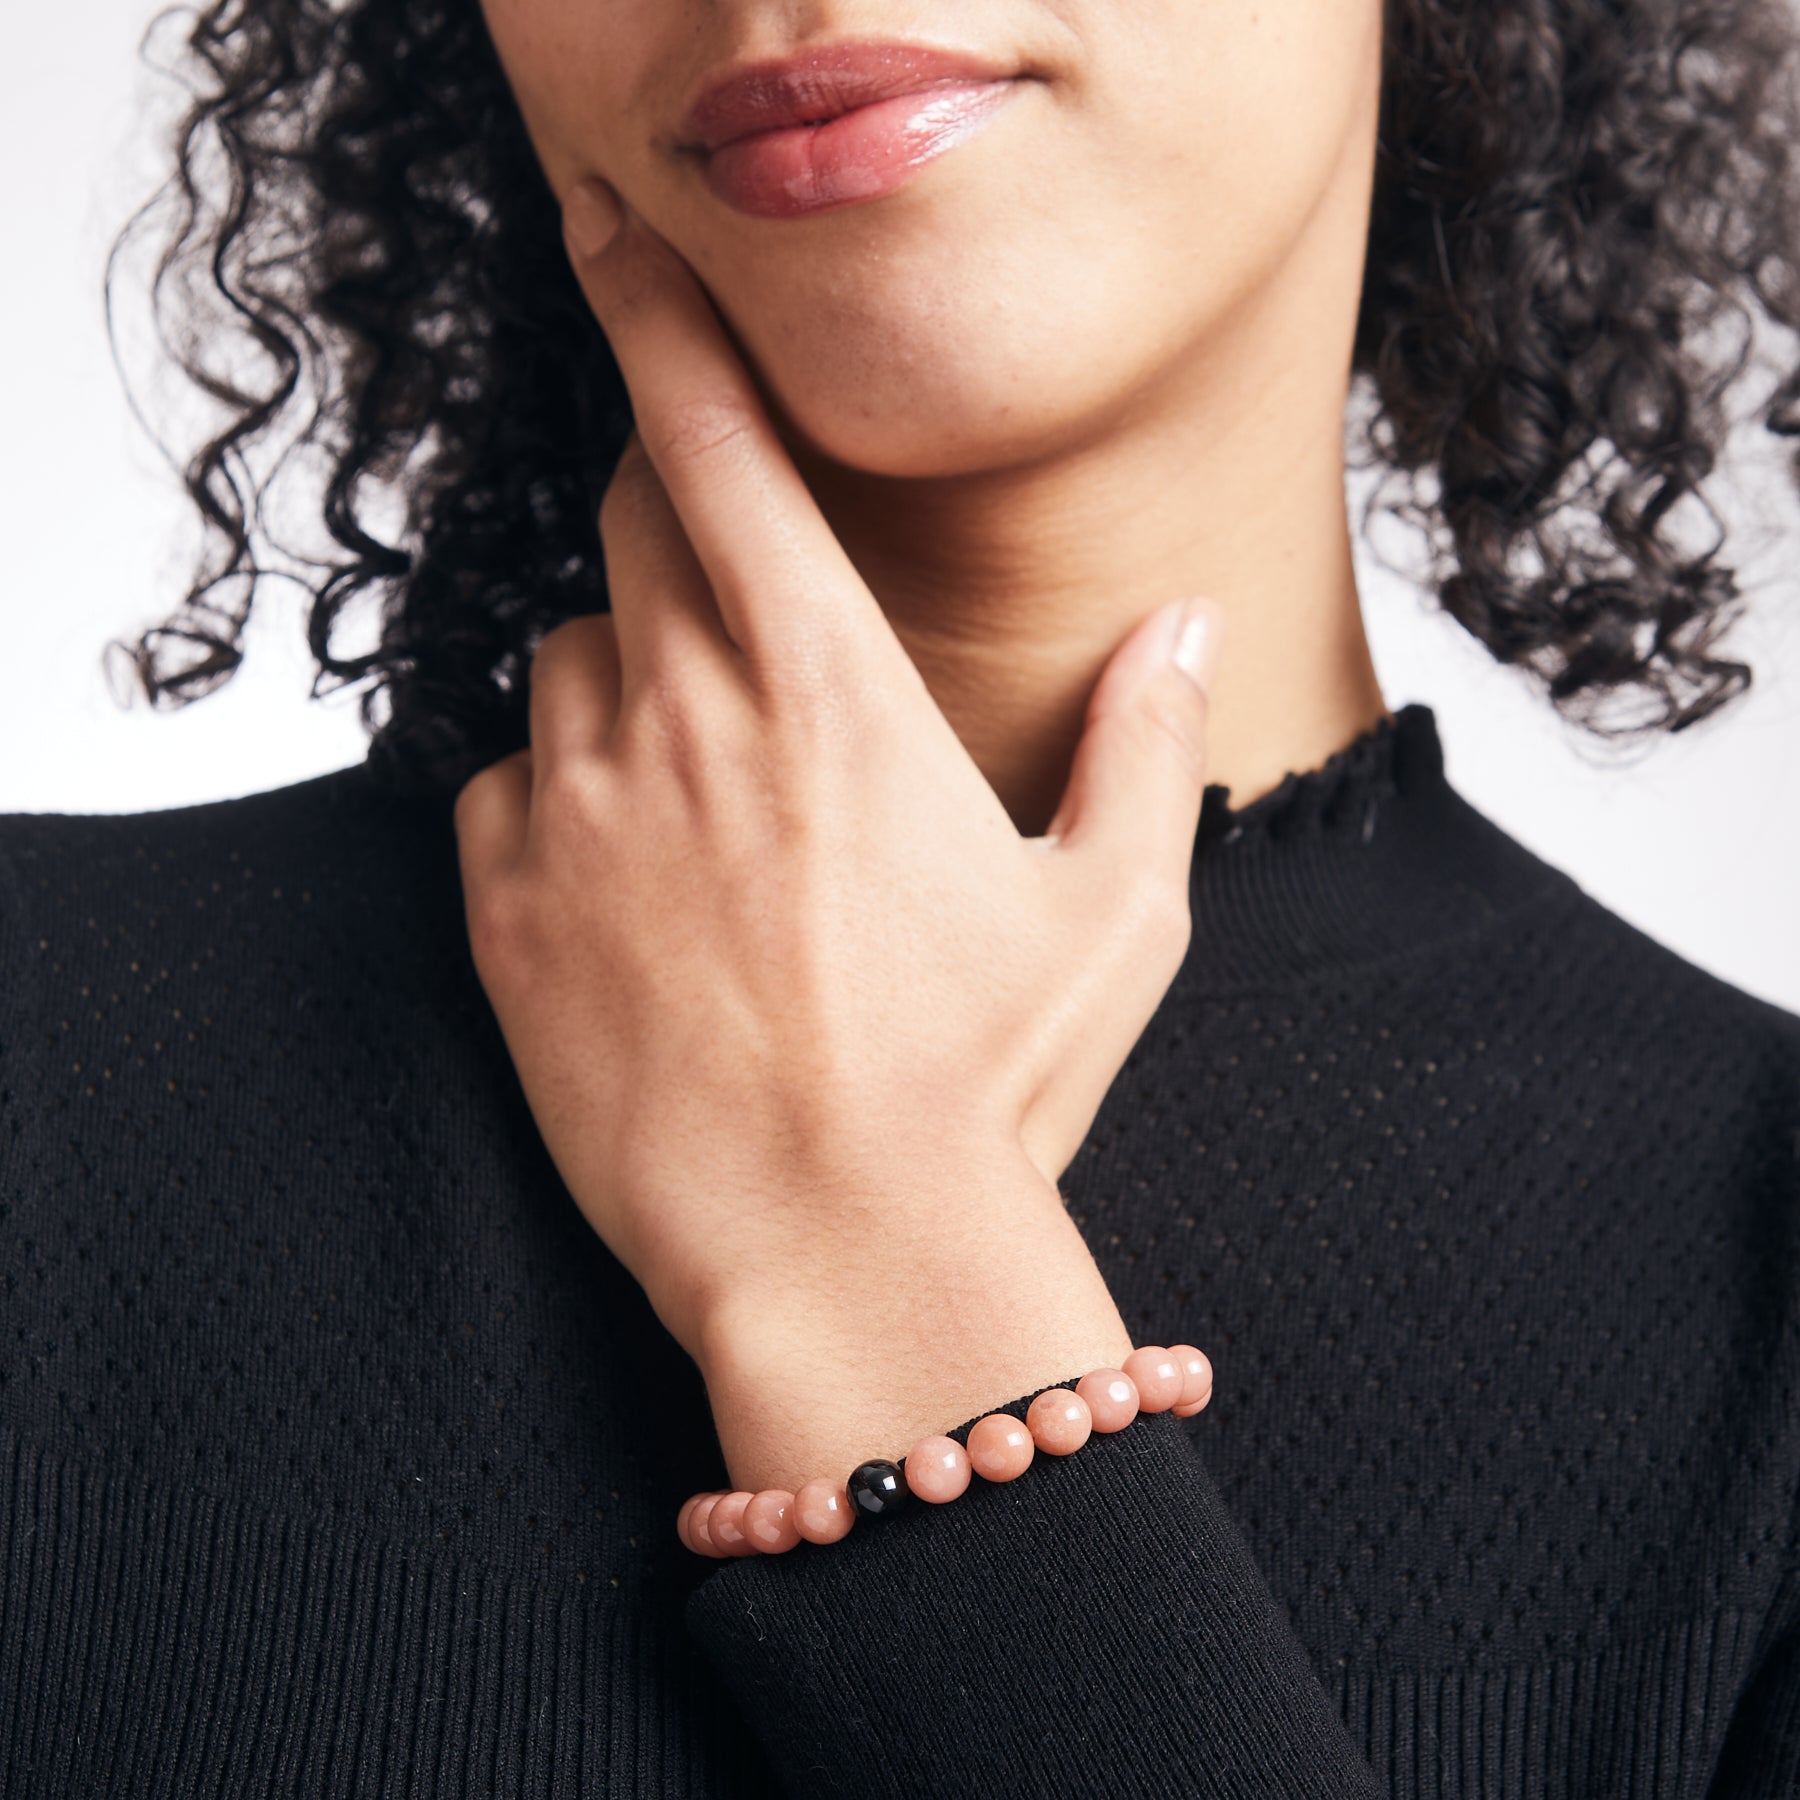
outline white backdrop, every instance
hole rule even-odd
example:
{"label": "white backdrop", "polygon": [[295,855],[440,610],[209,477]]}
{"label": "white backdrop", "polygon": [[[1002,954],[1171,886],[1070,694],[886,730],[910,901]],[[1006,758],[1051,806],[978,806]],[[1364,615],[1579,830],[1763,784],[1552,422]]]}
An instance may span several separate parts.
{"label": "white backdrop", "polygon": [[[0,293],[5,431],[0,438],[0,584],[6,654],[0,661],[0,811],[127,812],[253,792],[361,760],[365,745],[353,692],[311,701],[299,590],[276,584],[258,601],[243,668],[214,695],[176,713],[121,706],[101,675],[101,646],[163,619],[180,591],[199,538],[177,481],[132,417],[106,346],[100,293],[105,250],[116,229],[165,172],[157,128],[171,106],[167,85],[139,70],[136,42],[154,7],[141,0],[87,0],[79,32],[57,8],[28,9],[14,21],[12,53],[0,75],[0,165],[6,169],[9,279]],[[1558,723],[1546,702],[1504,671],[1370,554],[1360,566],[1378,668],[1391,706],[1419,698],[1436,707],[1453,780],[1479,807],[1644,930],[1736,984],[1800,1012],[1800,509],[1764,460],[1732,476],[1733,545],[1754,601],[1735,646],[1757,669],[1753,694],[1722,717],[1624,762]]]}

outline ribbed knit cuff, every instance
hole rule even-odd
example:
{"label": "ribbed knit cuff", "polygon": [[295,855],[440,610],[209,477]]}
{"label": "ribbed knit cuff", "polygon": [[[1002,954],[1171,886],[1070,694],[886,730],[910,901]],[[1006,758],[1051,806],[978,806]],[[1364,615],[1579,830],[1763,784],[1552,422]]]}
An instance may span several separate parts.
{"label": "ribbed knit cuff", "polygon": [[[918,1503],[888,1523],[861,1521],[842,1542],[721,1563],[689,1597],[686,1619],[795,1796],[1091,1796],[1112,1800],[1168,1795],[1347,1800],[1384,1793],[1311,1670],[1183,1423],[1167,1413],[1140,1417],[1118,1434],[1097,1434],[1067,1459],[1040,1454],[1014,1483],[975,1481],[962,1497],[941,1507]],[[1075,1608],[1068,1577],[1107,1604]],[[1004,1409],[1022,1415],[1031,1394]]]}

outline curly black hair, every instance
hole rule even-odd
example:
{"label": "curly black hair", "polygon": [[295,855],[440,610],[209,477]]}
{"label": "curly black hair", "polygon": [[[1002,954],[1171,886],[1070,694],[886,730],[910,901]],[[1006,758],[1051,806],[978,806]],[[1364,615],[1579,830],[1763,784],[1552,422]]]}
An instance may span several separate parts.
{"label": "curly black hair", "polygon": [[[562,252],[557,204],[537,163],[476,0],[220,0],[157,15],[188,20],[180,68],[193,74],[170,179],[122,231],[106,270],[109,313],[119,255],[135,230],[173,205],[151,289],[164,348],[225,415],[183,471],[215,545],[174,615],[123,650],[153,705],[184,705],[230,678],[272,543],[263,502],[297,447],[325,457],[324,523],[338,554],[306,561],[314,695],[361,680],[371,769],[398,789],[449,798],[477,768],[526,743],[527,665],[544,631],[606,604],[595,510],[631,424],[627,391]],[[1692,725],[1748,686],[1749,669],[1719,652],[1742,599],[1703,486],[1724,447],[1760,323],[1800,330],[1800,199],[1794,175],[1796,22],[1782,0],[1388,0],[1377,180],[1353,368],[1370,393],[1365,439],[1393,511],[1427,531],[1441,605],[1500,660],[1531,672],[1565,713],[1604,735],[1628,735]],[[365,654],[336,655],[333,628],[365,590],[379,602],[379,642]],[[1786,368],[1757,409],[1769,431],[1800,436],[1800,369]],[[402,495],[405,519],[384,534],[371,525],[364,478]],[[221,344],[253,349],[258,377],[221,369]],[[1711,524],[1704,545],[1683,529],[1683,502]],[[253,458],[286,429],[292,440],[270,467]]]}

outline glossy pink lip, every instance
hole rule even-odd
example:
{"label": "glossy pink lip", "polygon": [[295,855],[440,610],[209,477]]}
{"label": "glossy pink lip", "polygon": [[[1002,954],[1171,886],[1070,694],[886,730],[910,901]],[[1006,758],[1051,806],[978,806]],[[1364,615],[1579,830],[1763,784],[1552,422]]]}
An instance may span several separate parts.
{"label": "glossy pink lip", "polygon": [[894,97],[851,110],[821,124],[753,133],[722,146],[708,156],[703,176],[714,194],[740,212],[757,217],[786,218],[880,198],[903,186],[927,164],[978,132],[1016,88],[1015,82],[957,84]]}
{"label": "glossy pink lip", "polygon": [[968,53],[905,44],[868,42],[819,45],[790,57],[743,65],[707,82],[684,116],[681,135],[689,145],[709,152],[751,133],[822,123],[854,109],[945,83],[988,82],[1007,78],[1018,71]]}

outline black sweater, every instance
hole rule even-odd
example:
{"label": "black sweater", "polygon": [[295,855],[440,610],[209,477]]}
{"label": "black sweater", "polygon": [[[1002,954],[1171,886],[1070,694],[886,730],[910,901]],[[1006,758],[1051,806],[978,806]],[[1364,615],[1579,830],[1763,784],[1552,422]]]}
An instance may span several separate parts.
{"label": "black sweater", "polygon": [[1800,1795],[1800,1022],[1699,972],[1626,926],[1475,813],[1446,784],[1431,715],[1416,708],[1236,815],[1210,792],[1194,861],[1192,949],[1061,1185],[1138,1343],[1196,1342],[1215,1362],[1215,1398],[1193,1421],[1157,1414],[1004,1484],[778,1557],[703,1562],[675,1540],[680,1500],[725,1479],[699,1374],[579,1214],[543,1148],[468,955],[449,808],[386,792],[367,763],[249,797],[141,814],[0,816],[0,1790],[26,1796],[477,1795],[1714,1796]]}

